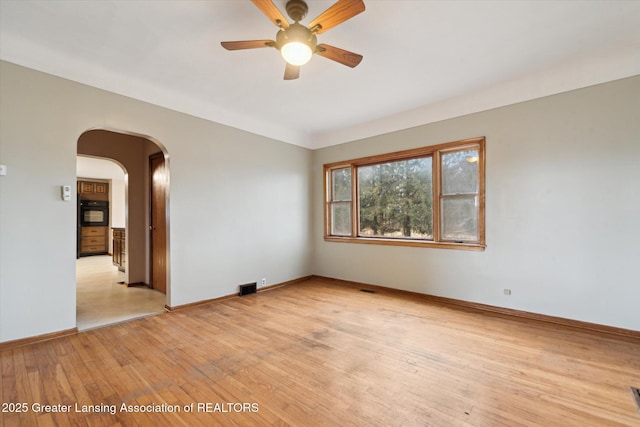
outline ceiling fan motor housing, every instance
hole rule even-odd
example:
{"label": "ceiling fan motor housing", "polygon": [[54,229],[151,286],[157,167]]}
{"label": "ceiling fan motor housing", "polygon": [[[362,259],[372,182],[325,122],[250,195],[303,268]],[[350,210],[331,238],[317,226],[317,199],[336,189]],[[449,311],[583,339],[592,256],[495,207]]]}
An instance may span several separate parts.
{"label": "ceiling fan motor housing", "polygon": [[286,5],[286,11],[289,16],[296,22],[301,21],[306,15],[308,11],[308,7],[306,3],[302,0],[289,0]]}
{"label": "ceiling fan motor housing", "polygon": [[297,22],[290,25],[287,29],[279,31],[276,36],[276,45],[279,50],[286,44],[292,42],[299,42],[309,46],[312,52],[315,52],[317,44],[317,37],[306,27]]}

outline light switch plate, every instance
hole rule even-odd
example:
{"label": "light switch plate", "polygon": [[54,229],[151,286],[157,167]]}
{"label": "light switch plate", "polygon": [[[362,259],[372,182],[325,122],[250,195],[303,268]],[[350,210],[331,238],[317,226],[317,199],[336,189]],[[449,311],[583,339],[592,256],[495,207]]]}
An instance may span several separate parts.
{"label": "light switch plate", "polygon": [[4,176],[7,175],[7,166],[5,165],[0,165],[0,176]]}

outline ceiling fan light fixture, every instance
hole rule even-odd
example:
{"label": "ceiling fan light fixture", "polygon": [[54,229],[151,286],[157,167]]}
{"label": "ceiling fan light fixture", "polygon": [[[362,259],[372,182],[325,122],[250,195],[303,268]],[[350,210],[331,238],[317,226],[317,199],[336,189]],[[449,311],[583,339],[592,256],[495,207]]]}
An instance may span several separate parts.
{"label": "ceiling fan light fixture", "polygon": [[281,54],[285,61],[292,65],[300,66],[306,64],[311,58],[313,54],[312,50],[307,44],[300,42],[290,42],[281,47]]}
{"label": "ceiling fan light fixture", "polygon": [[259,40],[229,41],[221,42],[222,47],[228,50],[238,50],[270,47],[278,49],[286,63],[284,80],[293,80],[299,78],[300,66],[306,64],[315,54],[353,68],[361,62],[363,56],[323,43],[318,46],[316,34],[320,34],[365,11],[365,6],[363,0],[338,0],[331,6],[319,15],[311,22],[309,28],[299,23],[307,15],[308,7],[305,0],[287,0],[286,5],[286,12],[294,22],[291,24],[272,0],[252,0],[254,4],[274,24],[279,28],[275,40]]}
{"label": "ceiling fan light fixture", "polygon": [[276,37],[276,43],[282,55],[286,62],[292,65],[298,66],[306,64],[311,58],[315,50],[317,42],[316,36],[307,28],[296,22],[286,29],[279,32]]}

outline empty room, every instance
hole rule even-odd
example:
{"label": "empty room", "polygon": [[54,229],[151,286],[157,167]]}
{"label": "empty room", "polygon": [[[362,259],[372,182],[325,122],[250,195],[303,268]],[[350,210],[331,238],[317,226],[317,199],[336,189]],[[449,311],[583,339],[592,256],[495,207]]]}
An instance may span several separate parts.
{"label": "empty room", "polygon": [[637,426],[640,419],[640,1],[181,0],[0,0],[0,426],[229,426]]}

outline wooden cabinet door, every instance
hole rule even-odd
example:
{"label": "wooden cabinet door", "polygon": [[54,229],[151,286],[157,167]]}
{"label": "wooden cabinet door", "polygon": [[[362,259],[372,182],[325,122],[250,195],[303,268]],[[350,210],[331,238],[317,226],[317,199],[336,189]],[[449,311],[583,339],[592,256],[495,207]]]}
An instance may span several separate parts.
{"label": "wooden cabinet door", "polygon": [[113,229],[113,265],[117,266],[120,271],[124,272],[125,270],[126,257],[125,248],[125,231],[118,229]]}
{"label": "wooden cabinet door", "polygon": [[97,182],[95,183],[94,184],[94,193],[99,195],[106,196],[107,196],[107,184],[105,183],[101,183]]}
{"label": "wooden cabinet door", "polygon": [[82,194],[93,193],[94,191],[94,184],[93,182],[83,181],[79,181],[79,192]]}

